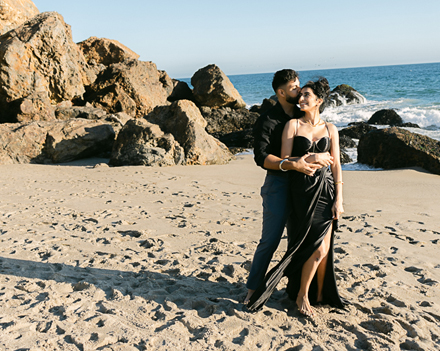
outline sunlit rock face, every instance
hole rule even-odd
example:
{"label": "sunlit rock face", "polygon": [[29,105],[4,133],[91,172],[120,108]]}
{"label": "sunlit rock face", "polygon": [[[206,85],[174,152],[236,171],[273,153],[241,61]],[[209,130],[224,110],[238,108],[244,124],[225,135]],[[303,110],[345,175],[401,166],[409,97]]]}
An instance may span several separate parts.
{"label": "sunlit rock face", "polygon": [[0,35],[1,35],[17,27],[22,24],[29,19],[39,14],[39,11],[33,2],[29,0],[0,0]]}

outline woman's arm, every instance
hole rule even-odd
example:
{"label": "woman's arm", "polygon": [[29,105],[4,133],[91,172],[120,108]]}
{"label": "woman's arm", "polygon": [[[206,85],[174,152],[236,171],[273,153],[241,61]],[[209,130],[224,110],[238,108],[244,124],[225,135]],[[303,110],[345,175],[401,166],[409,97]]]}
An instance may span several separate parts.
{"label": "woman's arm", "polygon": [[342,188],[343,184],[342,177],[342,172],[340,160],[340,155],[339,136],[337,128],[332,123],[328,123],[331,139],[331,146],[330,153],[333,157],[333,162],[330,166],[333,176],[335,184],[335,198],[334,203],[332,208],[333,218],[338,219],[340,215],[344,212],[343,205],[343,197]]}

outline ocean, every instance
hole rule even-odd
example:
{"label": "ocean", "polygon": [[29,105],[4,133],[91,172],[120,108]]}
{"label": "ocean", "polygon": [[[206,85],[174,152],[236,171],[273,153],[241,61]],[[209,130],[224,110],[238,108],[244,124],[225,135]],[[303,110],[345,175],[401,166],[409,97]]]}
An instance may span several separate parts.
{"label": "ocean", "polygon": [[[367,121],[377,110],[394,108],[405,122],[417,123],[422,128],[404,128],[425,135],[440,141],[440,63],[429,63],[427,64],[419,64],[384,66],[337,69],[298,71],[300,81],[302,85],[321,76],[327,78],[332,89],[341,84],[347,84],[355,89],[367,99],[364,104],[346,105],[326,109],[322,115],[323,119],[333,123],[340,129],[345,128],[350,122]],[[249,107],[256,104],[261,104],[264,98],[268,98],[274,94],[271,85],[273,73],[237,75],[228,76],[232,83]],[[344,165],[343,169],[372,169],[356,162],[356,150],[348,150],[351,157],[354,161],[350,164]],[[189,84],[191,79],[181,79]]]}

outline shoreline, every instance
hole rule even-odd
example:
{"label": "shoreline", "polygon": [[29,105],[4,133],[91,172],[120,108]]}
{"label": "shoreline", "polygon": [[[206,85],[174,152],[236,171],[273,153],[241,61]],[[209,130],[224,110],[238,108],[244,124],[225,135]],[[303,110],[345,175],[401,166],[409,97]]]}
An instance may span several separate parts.
{"label": "shoreline", "polygon": [[[340,295],[352,302],[345,310],[337,311],[327,306],[319,307],[314,321],[301,317],[283,291],[286,281],[282,281],[266,306],[257,313],[244,312],[240,301],[246,293],[245,282],[261,229],[261,203],[259,191],[266,173],[255,165],[251,155],[244,155],[227,165],[154,168],[140,166],[108,167],[102,159],[83,160],[61,165],[0,165],[3,178],[0,187],[0,242],[0,349],[11,350],[19,348],[52,350],[69,349],[95,350],[106,347],[110,349],[253,350],[284,350],[297,347],[308,349],[324,345],[330,350],[353,349],[401,348],[438,349],[440,337],[440,297],[437,293],[440,277],[440,263],[437,258],[440,241],[439,209],[440,177],[417,169],[385,171],[344,171],[344,214],[335,241],[335,263]],[[283,255],[287,241],[285,236],[274,258],[273,265]]]}

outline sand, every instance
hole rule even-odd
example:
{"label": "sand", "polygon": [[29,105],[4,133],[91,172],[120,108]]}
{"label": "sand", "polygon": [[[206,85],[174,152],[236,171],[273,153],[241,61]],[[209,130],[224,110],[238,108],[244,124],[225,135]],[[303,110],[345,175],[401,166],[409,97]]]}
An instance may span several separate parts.
{"label": "sand", "polygon": [[[325,306],[317,308],[315,319],[302,317],[284,292],[286,281],[282,281],[265,307],[256,313],[248,313],[240,302],[246,294],[245,285],[253,254],[260,236],[262,211],[259,190],[264,178],[264,171],[255,166],[251,156],[245,155],[227,165],[155,168],[143,167],[109,167],[100,159],[80,161],[64,165],[0,165],[0,350],[380,350],[440,350],[440,200],[440,177],[417,169],[386,171],[344,171],[345,210],[335,242],[336,272],[340,294],[351,302],[344,311]],[[287,241],[285,236],[274,258],[273,265],[283,255]]]}

